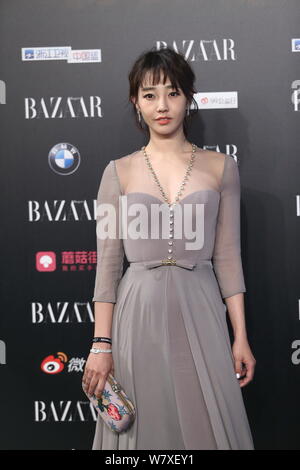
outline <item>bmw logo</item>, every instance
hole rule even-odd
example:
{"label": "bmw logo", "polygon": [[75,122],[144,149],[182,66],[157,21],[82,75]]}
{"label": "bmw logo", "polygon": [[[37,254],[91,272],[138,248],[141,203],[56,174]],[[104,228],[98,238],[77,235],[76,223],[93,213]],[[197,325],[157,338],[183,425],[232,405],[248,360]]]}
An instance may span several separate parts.
{"label": "bmw logo", "polygon": [[56,173],[63,175],[70,175],[76,171],[80,164],[80,155],[78,149],[73,145],[69,143],[60,143],[52,147],[49,153],[48,158],[50,168]]}

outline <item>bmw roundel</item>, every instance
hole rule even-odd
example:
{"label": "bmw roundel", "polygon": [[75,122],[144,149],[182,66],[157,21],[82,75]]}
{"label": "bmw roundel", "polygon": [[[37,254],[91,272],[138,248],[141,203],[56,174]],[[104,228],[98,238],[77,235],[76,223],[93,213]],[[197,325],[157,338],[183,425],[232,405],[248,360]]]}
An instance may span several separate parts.
{"label": "bmw roundel", "polygon": [[50,168],[56,173],[63,175],[67,175],[71,174],[76,171],[80,164],[80,155],[78,149],[73,145],[69,143],[59,143],[52,147],[49,153],[48,158]]}

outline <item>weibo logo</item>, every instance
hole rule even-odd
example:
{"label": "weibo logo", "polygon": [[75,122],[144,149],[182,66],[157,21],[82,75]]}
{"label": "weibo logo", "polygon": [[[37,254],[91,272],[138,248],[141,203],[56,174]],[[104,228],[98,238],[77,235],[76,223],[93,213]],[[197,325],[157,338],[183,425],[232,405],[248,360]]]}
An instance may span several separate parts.
{"label": "weibo logo", "polygon": [[86,361],[84,357],[73,357],[69,358],[64,352],[57,352],[56,356],[52,355],[49,355],[42,360],[40,367],[43,372],[50,375],[60,374],[63,371],[70,373],[82,373],[84,372],[83,368]]}
{"label": "weibo logo", "polygon": [[62,352],[58,352],[56,358],[52,355],[47,356],[42,362],[41,365],[41,370],[46,373],[51,375],[59,373],[64,369],[64,363],[66,363],[68,359],[66,355]]}
{"label": "weibo logo", "polygon": [[57,270],[56,269],[56,256],[55,252],[50,251],[48,252],[37,252],[36,255],[36,269],[39,271],[48,272]]}

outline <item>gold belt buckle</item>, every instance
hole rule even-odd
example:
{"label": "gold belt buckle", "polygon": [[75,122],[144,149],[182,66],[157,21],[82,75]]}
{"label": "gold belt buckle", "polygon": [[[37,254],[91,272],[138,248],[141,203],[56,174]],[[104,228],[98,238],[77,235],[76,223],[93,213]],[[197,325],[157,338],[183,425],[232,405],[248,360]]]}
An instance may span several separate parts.
{"label": "gold belt buckle", "polygon": [[170,259],[163,259],[162,262],[163,265],[176,265],[176,260],[172,258]]}

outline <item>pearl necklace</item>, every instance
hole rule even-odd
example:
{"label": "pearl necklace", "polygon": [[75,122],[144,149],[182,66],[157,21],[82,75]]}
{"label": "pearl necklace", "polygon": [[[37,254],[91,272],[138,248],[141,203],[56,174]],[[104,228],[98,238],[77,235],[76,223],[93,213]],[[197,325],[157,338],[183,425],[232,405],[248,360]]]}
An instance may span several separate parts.
{"label": "pearl necklace", "polygon": [[149,168],[152,174],[154,179],[158,186],[164,199],[169,206],[175,205],[178,202],[183,190],[185,189],[185,185],[189,175],[191,172],[196,154],[195,152],[197,147],[196,145],[192,143],[192,153],[189,164],[187,168],[186,173],[183,180],[181,184],[174,203],[169,202],[169,200],[165,193],[165,192],[162,187],[152,166],[148,156],[145,150],[145,146],[144,145],[141,149],[145,157],[147,165]]}

